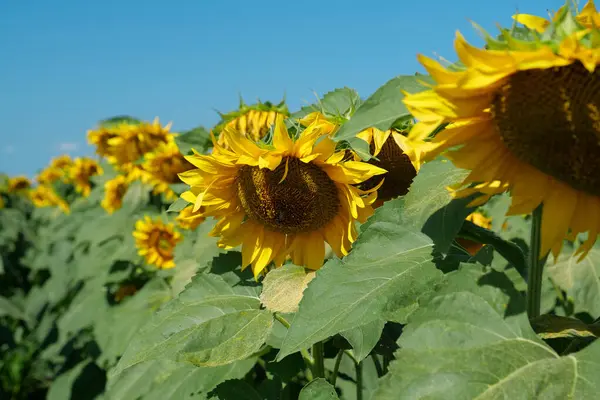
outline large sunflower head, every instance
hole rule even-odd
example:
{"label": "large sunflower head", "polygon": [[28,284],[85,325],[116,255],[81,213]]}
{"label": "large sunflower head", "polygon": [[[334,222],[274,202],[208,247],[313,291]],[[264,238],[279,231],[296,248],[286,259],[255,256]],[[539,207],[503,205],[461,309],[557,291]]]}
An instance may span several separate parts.
{"label": "large sunflower head", "polygon": [[32,189],[29,195],[31,200],[34,205],[39,208],[46,207],[51,207],[58,206],[65,214],[69,214],[70,210],[68,203],[63,199],[55,192],[53,188],[47,185],[39,185]]}
{"label": "large sunflower head", "polygon": [[259,141],[265,137],[274,123],[277,115],[289,116],[289,111],[284,100],[278,104],[273,104],[269,102],[246,105],[242,99],[238,110],[225,114],[221,114],[222,121],[213,128],[213,133],[218,135],[218,144],[227,148],[226,137],[223,132],[225,127],[235,130],[242,135],[247,137],[254,141]]}
{"label": "large sunflower head", "polygon": [[517,39],[507,35],[503,41],[488,43],[490,50],[471,47],[459,34],[454,45],[464,69],[448,69],[426,57],[419,58],[436,82],[431,90],[406,96],[405,103],[418,121],[408,137],[416,141],[426,138],[444,124],[446,128],[418,147],[425,152],[424,158],[430,159],[443,152],[460,168],[472,171],[454,193],[460,197],[476,193],[484,194],[473,205],[481,204],[494,194],[509,190],[513,196],[509,214],[529,213],[543,203],[541,256],[545,256],[551,249],[557,256],[567,233],[572,236],[589,230],[588,238],[578,251],[586,253],[594,243],[600,228],[600,180],[597,172],[600,168],[600,71],[597,67],[600,57],[600,30],[582,25],[566,7],[543,33],[530,32],[531,40]]}
{"label": "large sunflower head", "polygon": [[203,221],[204,223],[205,218],[202,214],[203,210],[202,208],[194,213],[193,206],[189,206],[182,209],[176,219],[179,227],[183,229],[190,230],[195,230]]}
{"label": "large sunflower head", "polygon": [[180,174],[181,180],[191,186],[190,190],[182,194],[182,198],[193,204],[194,213],[204,207],[203,216],[213,216],[218,221],[211,234],[220,237],[219,245],[226,248],[242,246],[242,268],[251,265],[256,277],[272,262],[279,267],[289,254],[295,264],[313,269],[321,268],[325,254],[325,241],[339,257],[347,254],[357,235],[355,220],[363,222],[373,211],[371,205],[376,199],[376,191],[363,191],[354,186],[374,176],[386,173],[384,169],[359,161],[344,161],[345,151],[336,151],[336,145],[316,123],[309,126],[293,139],[286,130],[283,114],[276,118],[271,145],[258,144],[229,127],[224,130],[230,149],[216,145],[211,155],[195,155],[186,157],[197,169]]}
{"label": "large sunflower head", "polygon": [[361,189],[368,190],[378,186],[383,177],[385,180],[378,190],[378,194],[377,203],[379,204],[390,199],[407,194],[410,186],[419,169],[419,163],[414,151],[406,137],[401,133],[393,129],[385,131],[382,131],[376,128],[369,128],[359,133],[357,136],[367,142],[370,146],[370,152],[375,157],[368,162],[384,169],[388,172],[381,177],[374,177],[361,184]]}
{"label": "large sunflower head", "polygon": [[158,219],[153,220],[148,215],[141,220],[138,220],[135,225],[135,229],[133,233],[138,250],[138,254],[144,257],[147,263],[154,265],[160,269],[167,269],[175,267],[174,258],[174,250],[178,242],[182,239],[181,234],[177,231],[172,223],[165,223]]}
{"label": "large sunflower head", "polygon": [[9,178],[8,183],[8,192],[14,193],[18,193],[26,191],[31,187],[31,183],[29,179],[27,177],[23,176],[15,176],[17,177]]}
{"label": "large sunflower head", "polygon": [[92,186],[90,179],[93,176],[103,174],[103,170],[95,160],[84,157],[75,159],[72,166],[69,171],[69,177],[77,192],[81,193],[85,197],[89,196]]}
{"label": "large sunflower head", "polygon": [[114,212],[122,207],[123,198],[130,184],[130,180],[124,175],[119,175],[114,178],[106,182],[104,186],[105,190],[105,194],[103,199],[101,202],[101,206],[110,214],[114,213]]}
{"label": "large sunflower head", "polygon": [[153,152],[150,152],[145,155],[143,164],[141,166],[142,173],[141,174],[142,181],[153,185],[155,194],[164,193],[166,198],[170,200],[176,199],[177,195],[170,189],[169,185],[181,182],[177,174],[195,168],[185,158],[174,141],[169,142],[160,144]]}

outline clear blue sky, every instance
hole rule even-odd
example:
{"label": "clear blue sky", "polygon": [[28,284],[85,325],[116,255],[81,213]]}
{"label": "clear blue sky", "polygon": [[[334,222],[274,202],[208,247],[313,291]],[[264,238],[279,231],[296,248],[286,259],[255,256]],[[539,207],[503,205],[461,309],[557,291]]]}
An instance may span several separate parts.
{"label": "clear blue sky", "polygon": [[256,99],[279,101],[284,93],[292,110],[314,100],[313,91],[322,94],[337,87],[350,86],[366,97],[393,76],[422,71],[415,58],[417,53],[455,59],[452,43],[457,29],[474,43],[482,44],[468,20],[476,21],[495,35],[497,22],[507,27],[515,10],[547,16],[547,9],[557,10],[564,2],[560,0],[507,0],[493,1],[472,0],[386,1],[372,0],[353,3],[349,1],[306,0],[293,2],[271,1],[182,0],[178,1],[140,0],[8,0],[0,3],[0,173],[33,175],[52,157],[65,152],[74,155],[93,154],[86,142],[86,130],[95,126],[98,120],[120,114],[129,114],[146,120],[159,116],[163,122],[173,121],[174,130],[185,130],[201,124],[208,127],[219,121],[214,109],[229,111],[237,106],[239,93],[250,102]]}

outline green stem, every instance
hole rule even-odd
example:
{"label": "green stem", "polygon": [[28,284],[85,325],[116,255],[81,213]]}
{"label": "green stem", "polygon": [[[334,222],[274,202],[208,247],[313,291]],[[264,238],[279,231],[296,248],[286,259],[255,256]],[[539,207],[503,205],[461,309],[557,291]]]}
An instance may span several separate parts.
{"label": "green stem", "polygon": [[343,349],[340,349],[336,357],[334,367],[332,374],[330,378],[330,381],[333,386],[335,386],[339,369],[342,358],[344,353]]}
{"label": "green stem", "polygon": [[325,378],[324,353],[324,347],[323,342],[318,342],[313,345],[312,350],[312,356],[314,360],[314,364],[313,373],[315,378]]}
{"label": "green stem", "polygon": [[359,362],[355,364],[356,378],[356,400],[362,400],[363,398],[363,381],[362,364],[363,363]]}
{"label": "green stem", "polygon": [[[303,358],[307,368],[308,369],[307,374],[307,378],[310,382],[313,378],[314,359],[313,359],[306,349],[301,349],[300,352]],[[282,324],[285,328],[289,329],[291,325],[286,319],[277,313],[274,313],[274,318]]]}
{"label": "green stem", "polygon": [[541,238],[542,210],[542,203],[532,212],[532,220],[530,246],[528,275],[527,288],[527,312],[530,319],[540,316],[542,278],[544,265],[545,261],[545,257],[540,258]]}
{"label": "green stem", "polygon": [[373,360],[379,379],[380,378],[384,375],[384,371],[379,359],[375,353],[372,353],[371,356]]}

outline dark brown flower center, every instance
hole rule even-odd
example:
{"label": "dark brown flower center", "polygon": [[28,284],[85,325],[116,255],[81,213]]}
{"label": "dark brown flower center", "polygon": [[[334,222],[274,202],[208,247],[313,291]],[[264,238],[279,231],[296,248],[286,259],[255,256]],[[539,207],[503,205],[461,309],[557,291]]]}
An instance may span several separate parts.
{"label": "dark brown flower center", "polygon": [[579,63],[550,69],[537,69],[518,72],[510,76],[494,97],[491,109],[494,123],[504,143],[514,156],[543,172],[560,180],[574,188],[600,197],[600,70],[591,73]]}
{"label": "dark brown flower center", "polygon": [[[378,190],[378,200],[386,201],[399,196],[407,194],[412,181],[416,175],[416,171],[409,158],[397,144],[391,134],[384,143],[380,152],[377,156],[378,160],[372,158],[368,163],[382,168],[388,171],[386,174],[372,177],[360,185],[361,190],[368,190],[373,188],[379,184],[382,178],[386,178],[383,184]],[[370,148],[372,154],[375,150],[375,146],[372,141]]]}
{"label": "dark brown flower center", "polygon": [[[257,167],[245,166],[240,168],[237,178],[237,193],[241,203],[248,217],[259,222],[270,230],[287,234],[301,233],[314,231],[322,227],[332,220],[338,212],[340,205],[337,188],[327,173],[314,164],[304,163],[297,159],[291,157],[283,160],[279,166],[273,171]],[[287,164],[288,173],[282,182]]]}

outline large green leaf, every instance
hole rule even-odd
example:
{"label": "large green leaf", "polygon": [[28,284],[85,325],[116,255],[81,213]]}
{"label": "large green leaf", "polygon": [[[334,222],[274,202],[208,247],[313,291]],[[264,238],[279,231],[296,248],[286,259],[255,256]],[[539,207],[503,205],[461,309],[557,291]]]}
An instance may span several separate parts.
{"label": "large green leaf", "polygon": [[335,388],[328,382],[322,378],[317,378],[305,386],[300,393],[299,400],[335,400],[339,399],[336,392]]}
{"label": "large green leaf", "polygon": [[305,268],[289,264],[281,267],[269,272],[263,281],[263,290],[260,296],[262,302],[266,308],[274,312],[285,313],[291,313],[296,312],[304,291],[307,286],[308,282],[314,278],[315,272],[307,272]]}
{"label": "large green leaf", "polygon": [[159,400],[171,399],[176,400],[191,397],[199,399],[207,399],[209,394],[219,383],[231,379],[242,378],[255,363],[256,359],[250,359],[237,362],[224,366],[211,368],[207,367],[198,367],[184,363],[179,363],[162,359],[143,362],[128,369],[116,379],[109,380],[106,395],[109,400],[122,400],[137,399],[150,400],[154,399]]}
{"label": "large green leaf", "polygon": [[74,399],[91,400],[96,398],[104,389],[105,378],[104,373],[94,362],[88,361],[83,361],[65,373],[61,374],[51,385],[47,395],[47,400],[57,400]]}
{"label": "large green leaf", "polygon": [[346,88],[339,88],[327,93],[315,104],[303,107],[298,112],[291,114],[291,119],[298,119],[303,117],[312,112],[320,112],[325,115],[334,119],[341,123],[352,115],[360,104],[360,99],[358,94],[354,89]]}
{"label": "large green leaf", "polygon": [[390,128],[397,119],[408,116],[409,112],[403,102],[404,95],[402,91],[413,92],[418,92],[426,89],[420,82],[428,79],[427,76],[420,75],[418,76],[398,76],[388,81],[376,91],[363,103],[360,106],[349,121],[345,123],[335,135],[335,140],[348,140],[355,149],[362,156],[365,150],[369,146],[364,146],[364,142],[355,137],[358,133],[370,127],[375,127],[382,130],[386,130]]}
{"label": "large green leaf", "polygon": [[582,352],[562,358],[534,334],[523,308],[523,302],[498,271],[487,271],[475,265],[465,265],[460,270],[448,274],[446,282],[411,315],[408,324],[399,340],[400,349],[396,353],[397,360],[390,365],[390,372],[382,381],[373,399],[408,399],[417,398],[440,399],[522,399],[541,398],[546,399],[593,398],[600,388],[600,365],[597,361],[600,354],[600,343],[596,342]]}
{"label": "large green leaf", "polygon": [[565,255],[560,257],[557,263],[548,262],[546,269],[548,274],[554,281],[558,285],[567,292],[568,295],[574,299],[575,307],[575,312],[587,312],[594,318],[600,317],[600,250],[593,248],[582,262],[577,262],[579,255]]}
{"label": "large green leaf", "polygon": [[364,325],[376,320],[386,319],[386,315],[415,303],[418,296],[431,288],[439,279],[441,274],[431,261],[432,244],[429,238],[417,230],[389,221],[396,219],[402,212],[402,201],[395,201],[385,207],[380,208],[363,230],[350,255],[341,261],[337,259],[330,260],[319,270],[304,292],[299,308],[282,346],[278,359],[307,347],[334,334]]}
{"label": "large green leaf", "polygon": [[237,295],[223,279],[215,275],[203,273],[195,276],[192,281],[178,297],[165,305],[135,336],[112,373],[118,375],[128,368],[147,360],[160,359],[186,360],[200,365],[211,366],[227,364],[248,357],[262,346],[272,326],[272,314],[260,309],[260,300],[256,297]]}

